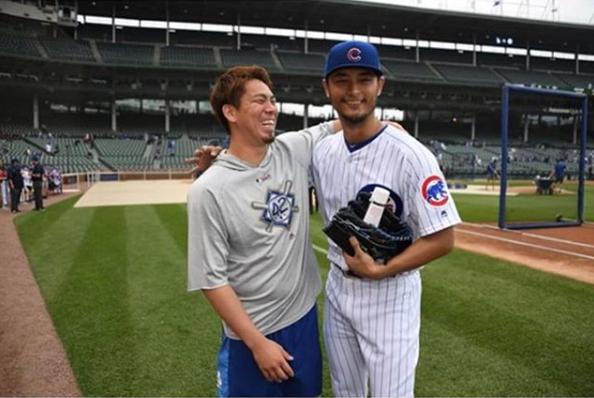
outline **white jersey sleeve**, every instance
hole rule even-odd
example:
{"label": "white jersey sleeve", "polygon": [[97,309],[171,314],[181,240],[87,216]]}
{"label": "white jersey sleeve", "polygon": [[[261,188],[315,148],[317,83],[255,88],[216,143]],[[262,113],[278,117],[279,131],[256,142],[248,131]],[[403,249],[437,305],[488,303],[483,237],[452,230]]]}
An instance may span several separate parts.
{"label": "white jersey sleeve", "polygon": [[410,179],[407,185],[408,189],[406,203],[409,203],[410,209],[409,217],[413,219],[418,226],[419,237],[432,234],[461,222],[453,198],[448,189],[446,181],[433,154],[425,146],[419,145],[416,151],[410,155],[409,162],[410,167],[408,177]]}
{"label": "white jersey sleeve", "polygon": [[217,288],[228,283],[227,268],[227,258],[229,254],[229,247],[227,233],[215,195],[203,185],[201,179],[197,179],[192,185],[189,191],[188,196],[188,291]]}

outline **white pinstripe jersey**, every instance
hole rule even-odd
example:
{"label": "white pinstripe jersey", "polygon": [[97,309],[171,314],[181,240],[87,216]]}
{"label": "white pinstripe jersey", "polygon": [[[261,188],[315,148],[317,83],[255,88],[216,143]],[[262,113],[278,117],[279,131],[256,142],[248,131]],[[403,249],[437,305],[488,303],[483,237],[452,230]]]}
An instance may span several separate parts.
{"label": "white pinstripe jersey", "polygon": [[[368,141],[354,145],[348,145],[342,132],[327,137],[318,144],[314,150],[313,171],[320,207],[326,225],[338,209],[344,206],[361,191],[371,191],[378,185],[388,189],[390,193],[389,205],[412,229],[415,239],[434,233],[461,222],[452,197],[448,191],[443,175],[433,154],[423,145],[413,137],[404,131],[388,125]],[[328,259],[346,269],[341,249],[330,240]]]}

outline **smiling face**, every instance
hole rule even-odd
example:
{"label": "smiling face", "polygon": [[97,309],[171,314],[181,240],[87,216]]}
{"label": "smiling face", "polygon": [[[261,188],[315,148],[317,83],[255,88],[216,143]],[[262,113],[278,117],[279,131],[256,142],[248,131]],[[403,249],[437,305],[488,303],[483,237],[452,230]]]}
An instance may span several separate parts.
{"label": "smiling face", "polygon": [[276,98],[270,89],[263,81],[256,79],[246,81],[243,88],[244,90],[237,107],[233,105],[229,104],[224,105],[223,112],[229,123],[232,135],[240,135],[243,141],[248,142],[254,145],[268,144],[274,141],[278,111],[276,105]]}
{"label": "smiling face", "polygon": [[374,117],[374,110],[376,106],[376,101],[382,90],[385,82],[384,78],[379,76],[371,70],[363,68],[345,68],[337,70],[328,76],[323,82],[323,84],[326,94],[339,115],[342,122],[355,125],[363,123],[369,119]]}

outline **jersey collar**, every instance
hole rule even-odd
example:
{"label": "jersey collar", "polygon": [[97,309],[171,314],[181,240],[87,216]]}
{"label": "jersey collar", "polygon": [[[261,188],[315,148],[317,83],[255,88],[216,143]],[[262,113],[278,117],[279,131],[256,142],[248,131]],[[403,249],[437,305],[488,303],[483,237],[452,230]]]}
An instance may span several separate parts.
{"label": "jersey collar", "polygon": [[350,144],[346,141],[346,137],[343,136],[345,143],[346,146],[349,152],[352,153],[364,147],[370,143],[378,137],[387,127],[387,125],[384,125],[378,132],[368,139],[364,141],[354,144]]}

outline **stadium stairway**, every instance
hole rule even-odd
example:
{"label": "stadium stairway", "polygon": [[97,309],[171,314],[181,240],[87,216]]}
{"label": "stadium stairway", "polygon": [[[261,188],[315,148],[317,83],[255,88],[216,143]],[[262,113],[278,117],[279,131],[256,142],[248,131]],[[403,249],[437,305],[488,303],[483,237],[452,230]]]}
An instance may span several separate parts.
{"label": "stadium stairway", "polygon": [[152,143],[148,143],[146,146],[143,156],[143,159],[150,159],[153,153],[153,145]]}
{"label": "stadium stairway", "polygon": [[89,40],[89,42],[90,48],[94,57],[98,63],[104,63],[104,62],[99,51],[95,40]]}
{"label": "stadium stairway", "polygon": [[49,56],[46,50],[43,46],[40,41],[36,40],[33,41],[35,47],[44,59],[49,59]]}
{"label": "stadium stairway", "polygon": [[157,45],[154,46],[153,59],[153,66],[159,66],[160,62],[159,63],[161,56],[161,47]]}
{"label": "stadium stairway", "polygon": [[220,48],[218,47],[214,47],[213,50],[214,58],[216,63],[219,68],[222,68],[223,66],[222,55],[221,57]]}
{"label": "stadium stairway", "polygon": [[428,62],[424,62],[426,65],[432,72],[443,80],[445,81],[447,80],[444,75],[435,68],[432,64]]}
{"label": "stadium stairway", "polygon": [[23,136],[20,138],[24,141],[37,151],[42,153],[47,154],[44,147],[40,146],[38,143],[31,139],[31,137]]}
{"label": "stadium stairway", "polygon": [[285,70],[282,63],[279,58],[275,51],[270,51],[270,53],[274,63],[275,63],[279,70]]}

